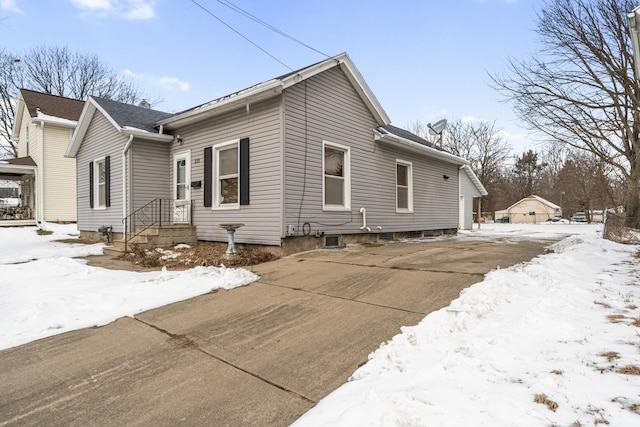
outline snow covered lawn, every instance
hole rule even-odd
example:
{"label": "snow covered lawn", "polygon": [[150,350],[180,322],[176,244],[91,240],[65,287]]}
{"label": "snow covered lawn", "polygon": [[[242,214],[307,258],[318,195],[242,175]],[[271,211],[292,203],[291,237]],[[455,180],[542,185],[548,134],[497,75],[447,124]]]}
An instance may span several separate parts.
{"label": "snow covered lawn", "polygon": [[600,238],[600,226],[549,224],[542,225],[488,224],[477,234],[464,232],[457,238],[543,238],[553,233],[575,234],[552,246],[555,252],[538,257],[529,263],[490,272],[483,281],[467,289],[450,306],[429,315],[417,326],[403,328],[403,332],[379,348],[348,382],[327,397],[295,423],[294,427],[313,426],[588,426],[596,425],[640,426],[640,265],[636,256],[639,247],[620,245]]}
{"label": "snow covered lawn", "polygon": [[[296,422],[294,426],[584,426],[593,425],[640,426],[640,266],[636,253],[640,247],[621,245],[601,239],[599,225],[555,224],[533,225],[485,224],[480,231],[462,232],[450,239],[499,239],[503,241],[566,237],[552,247],[555,252],[537,257],[529,263],[490,272],[483,282],[473,285],[448,307],[428,315],[419,325],[406,327],[388,343],[382,345],[349,381]],[[75,231],[73,226],[48,226],[55,234],[39,237],[33,228],[0,229],[0,349],[82,327],[105,324],[117,318],[222,288],[228,289],[255,281],[257,277],[244,269],[200,268],[179,272],[135,273],[94,268],[73,257],[101,253],[101,246],[54,242]]]}
{"label": "snow covered lawn", "polygon": [[73,257],[102,254],[102,244],[92,245],[61,243],[54,240],[73,238],[69,234],[77,234],[76,226],[47,224],[47,228],[54,233],[50,235],[37,235],[35,227],[19,228],[0,228],[0,349],[8,348],[41,338],[80,328],[106,324],[122,316],[131,316],[143,311],[206,293],[216,289],[229,289],[256,281],[258,277],[247,270],[209,267],[201,267],[179,272],[162,271],[146,273],[110,270],[87,266],[85,261]]}

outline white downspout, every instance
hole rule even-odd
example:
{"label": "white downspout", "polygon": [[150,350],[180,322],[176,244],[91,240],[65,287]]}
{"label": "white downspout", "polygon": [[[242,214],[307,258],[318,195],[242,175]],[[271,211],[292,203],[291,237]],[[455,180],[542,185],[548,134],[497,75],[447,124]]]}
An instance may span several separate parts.
{"label": "white downspout", "polygon": [[[38,205],[36,209],[37,212],[36,216],[40,218],[40,223],[44,224],[44,195],[45,197],[44,188],[44,125],[45,127],[44,121],[40,121],[40,135],[39,154],[38,169],[39,173],[37,178],[40,196],[38,199]],[[36,218],[36,222],[38,222],[38,218]]]}
{"label": "white downspout", "polygon": [[[127,178],[126,157],[129,150],[132,144],[134,136],[129,134],[129,138],[122,152],[122,177],[123,211],[123,218],[127,218]],[[123,230],[123,241],[125,238],[125,230]]]}

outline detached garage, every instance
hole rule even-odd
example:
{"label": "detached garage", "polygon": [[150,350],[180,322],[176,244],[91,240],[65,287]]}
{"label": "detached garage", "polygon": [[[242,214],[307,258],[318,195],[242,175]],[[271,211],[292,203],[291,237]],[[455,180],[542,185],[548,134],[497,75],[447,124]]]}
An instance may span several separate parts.
{"label": "detached garage", "polygon": [[504,210],[496,211],[495,214],[496,221],[507,216],[510,223],[538,223],[547,221],[557,217],[558,218],[562,216],[562,208],[536,195],[532,195],[522,199]]}

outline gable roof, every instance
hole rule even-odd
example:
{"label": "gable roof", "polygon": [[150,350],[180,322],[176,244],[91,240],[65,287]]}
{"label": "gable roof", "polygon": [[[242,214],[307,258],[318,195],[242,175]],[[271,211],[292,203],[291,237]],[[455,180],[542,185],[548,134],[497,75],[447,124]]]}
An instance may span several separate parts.
{"label": "gable roof", "polygon": [[12,134],[12,139],[16,139],[21,128],[25,108],[31,118],[71,128],[75,127],[80,116],[84,105],[84,101],[30,90],[24,89],[20,89]]}
{"label": "gable roof", "polygon": [[144,131],[157,133],[157,129],[154,125],[155,122],[171,116],[172,114],[136,105],[129,104],[98,97],[91,97],[101,108],[115,123],[119,127],[123,129],[128,128],[144,130]]}
{"label": "gable roof", "polygon": [[390,119],[346,53],[338,55],[311,65],[214,100],[176,114],[168,118],[156,122],[156,124],[171,129],[187,124],[196,122],[242,106],[254,103],[279,95],[284,89],[300,83],[307,79],[338,65],[345,74],[379,125],[389,125]]}
{"label": "gable roof", "polygon": [[75,157],[78,151],[94,115],[96,111],[101,112],[117,131],[126,135],[152,141],[172,141],[174,137],[160,132],[153,123],[170,116],[172,114],[149,108],[96,97],[90,96],[85,104],[76,129],[65,154],[66,157]]}
{"label": "gable roof", "polygon": [[554,209],[561,209],[561,207],[541,197],[534,195],[530,195],[518,201],[507,208],[506,210],[509,210],[521,203],[525,202],[523,201],[528,201],[535,200]]}
{"label": "gable roof", "polygon": [[84,105],[84,101],[34,91],[26,89],[21,89],[20,92],[24,104],[28,110],[31,117],[34,118],[38,116],[38,111],[46,115],[74,121],[78,121]]}

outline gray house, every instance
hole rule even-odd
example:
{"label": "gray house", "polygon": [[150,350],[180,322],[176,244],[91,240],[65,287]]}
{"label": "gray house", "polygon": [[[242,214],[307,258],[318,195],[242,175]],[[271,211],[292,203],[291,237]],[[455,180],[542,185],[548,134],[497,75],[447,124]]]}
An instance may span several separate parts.
{"label": "gray house", "polygon": [[140,107],[97,98],[88,99],[66,155],[78,159],[78,227],[83,234],[93,233],[102,226],[111,227],[116,239],[156,215],[164,228],[191,225],[198,240],[227,241],[227,232],[218,225],[225,223],[242,223],[235,236],[238,243],[279,246],[283,252],[353,241],[364,241],[396,235],[422,235],[470,228],[471,198],[487,193],[463,159],[441,150],[422,138],[394,126],[346,53],[173,115]]}

